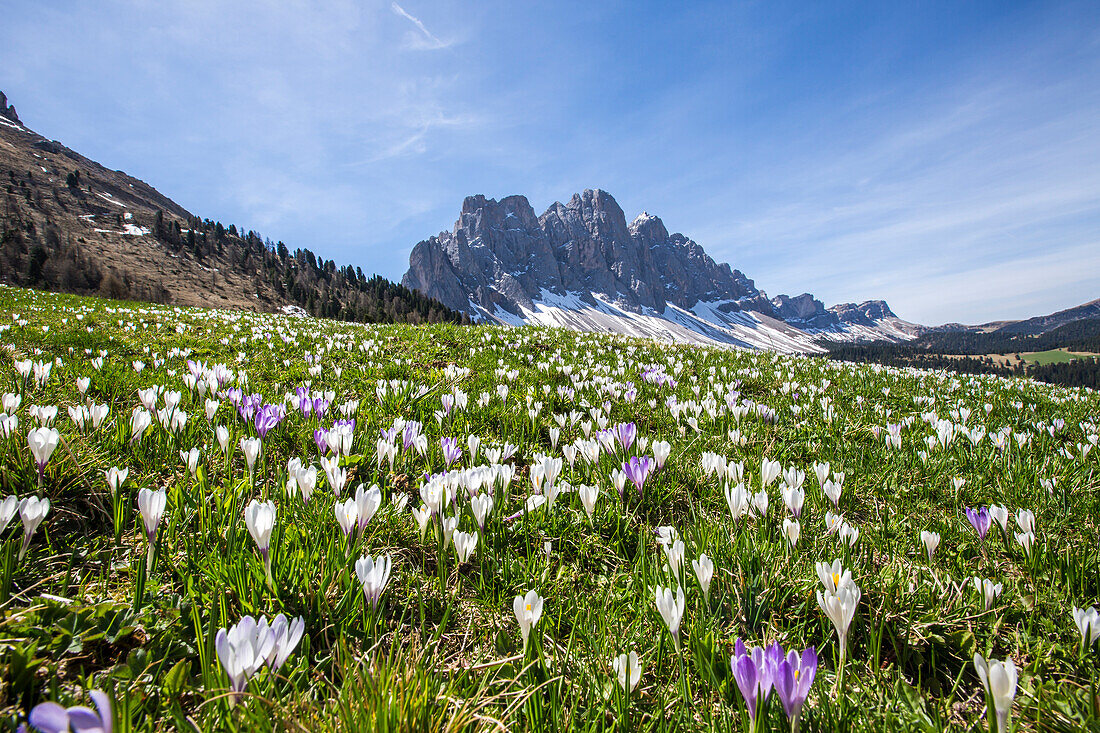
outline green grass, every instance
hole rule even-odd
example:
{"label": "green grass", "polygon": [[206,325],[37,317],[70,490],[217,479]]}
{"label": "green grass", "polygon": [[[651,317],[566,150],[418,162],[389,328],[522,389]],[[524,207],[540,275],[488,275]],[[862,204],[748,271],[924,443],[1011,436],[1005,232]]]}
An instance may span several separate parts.
{"label": "green grass", "polygon": [[[21,563],[19,516],[0,535],[0,724],[13,730],[37,703],[88,704],[87,690],[106,689],[115,701],[116,730],[192,729],[209,730],[744,730],[748,719],[729,664],[735,641],[817,647],[821,663],[802,718],[802,730],[978,730],[986,727],[981,686],[971,661],[975,653],[1014,660],[1021,676],[1012,719],[1021,730],[1096,728],[1096,648],[1082,649],[1070,608],[1094,605],[1100,595],[1097,418],[1098,395],[1020,380],[891,369],[764,353],[682,347],[548,329],[379,326],[123,303],[0,288],[0,394],[21,395],[17,427],[0,440],[0,495],[47,496],[53,504]],[[559,485],[598,485],[601,493],[590,523],[575,490],[524,516],[533,462],[599,431],[597,421],[635,423],[640,438],[672,444],[667,465],[648,479],[640,496],[628,482],[622,499],[608,478],[625,457],[602,452],[596,463],[564,461]],[[420,505],[424,474],[444,471],[443,436],[457,437],[464,452],[454,469],[489,465],[484,450],[516,445],[511,485],[483,485],[497,503],[479,530],[462,487],[445,514],[479,538],[473,557],[461,565],[433,522],[422,537],[409,510]],[[215,648],[216,635],[245,616],[303,618],[305,635],[278,672],[261,668],[234,706]],[[719,478],[701,467],[707,451],[741,463],[749,493],[759,492],[763,457],[806,472],[800,539],[793,549],[784,540],[780,479],[770,485],[765,516],[732,519]],[[360,484],[380,486],[383,505],[349,544],[339,526],[313,431],[331,427],[341,405],[356,420],[341,502]],[[836,632],[818,604],[816,563],[838,558],[861,589],[841,681]],[[685,546],[685,614],[675,644],[654,603],[654,586],[677,586],[655,534],[660,526],[675,526]],[[257,433],[229,404],[230,385],[287,407],[287,417],[263,439],[261,455],[250,475],[239,441]],[[998,525],[980,542],[964,517],[964,507],[990,504],[1034,511],[1038,535],[1030,556]],[[154,421],[139,440],[131,440],[131,414],[152,386],[178,392],[187,420],[177,434]],[[32,405],[56,405],[61,443],[47,463],[40,489],[27,441]],[[825,531],[826,499],[811,468],[818,460],[845,474],[838,512],[860,533],[852,546]],[[204,416],[205,397],[185,383],[189,359],[233,370],[212,421]],[[149,574],[137,495],[140,488],[164,488],[168,500]],[[253,499],[275,502],[270,583],[243,514]],[[364,555],[390,554],[394,569],[376,611],[366,604],[354,563]],[[397,418],[420,421],[427,437],[424,455],[398,441],[393,467],[377,455],[379,437]],[[511,603],[532,588],[546,600],[525,651]],[[335,394],[325,419],[302,415],[287,400],[305,384]],[[642,660],[642,681],[627,699],[619,688],[610,661],[633,649]],[[289,458],[318,468],[317,487],[308,503],[286,489]],[[930,447],[937,420],[1009,435],[1001,450],[983,433]],[[110,406],[102,426],[78,430],[67,410],[91,403]],[[704,551],[716,566],[708,601],[689,564]],[[20,360],[55,364],[44,384],[19,376],[12,365]],[[1004,585],[988,611],[968,580],[975,575]],[[786,731],[787,722],[773,692],[758,728]],[[643,382],[640,369],[657,363],[677,380],[675,386]],[[130,469],[122,491],[113,496],[102,473],[112,465]],[[918,538],[923,529],[943,535],[930,563]],[[460,392],[469,400],[443,416],[441,397]],[[199,472],[192,478],[179,453],[200,450]],[[902,424],[900,449],[885,445],[886,425]],[[228,453],[217,444],[218,425],[230,431]],[[470,461],[469,435],[481,437],[480,455]]]}
{"label": "green grass", "polygon": [[1059,349],[1052,349],[1045,351],[1024,353],[1020,355],[1022,359],[1039,365],[1043,365],[1055,363],[1067,363],[1082,358],[1088,358]]}

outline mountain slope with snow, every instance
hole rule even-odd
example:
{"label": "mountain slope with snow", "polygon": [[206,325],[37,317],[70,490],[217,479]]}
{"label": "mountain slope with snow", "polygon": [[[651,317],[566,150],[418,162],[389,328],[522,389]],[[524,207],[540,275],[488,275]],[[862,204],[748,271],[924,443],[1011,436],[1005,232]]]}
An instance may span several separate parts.
{"label": "mountain slope with snow", "polygon": [[897,318],[882,300],[826,308],[810,294],[770,298],[740,271],[714,261],[698,244],[680,233],[669,234],[660,218],[644,212],[629,223],[614,198],[602,190],[587,190],[564,203],[556,202],[538,217],[524,196],[509,196],[498,201],[481,196],[467,197],[454,229],[418,243],[410,255],[410,266],[401,283],[481,321],[515,325],[536,324],[640,336],[673,342],[816,353],[826,351],[817,341],[907,340],[916,336],[920,327]]}

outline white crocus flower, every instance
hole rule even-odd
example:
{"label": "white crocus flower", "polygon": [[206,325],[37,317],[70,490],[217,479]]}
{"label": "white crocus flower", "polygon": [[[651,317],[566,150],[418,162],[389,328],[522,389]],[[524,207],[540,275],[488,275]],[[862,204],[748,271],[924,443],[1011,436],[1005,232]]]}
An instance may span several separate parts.
{"label": "white crocus flower", "polygon": [[931,562],[933,554],[934,554],[940,543],[941,538],[938,533],[925,530],[920,533],[920,540],[925,546],[929,562]]}
{"label": "white crocus flower", "polygon": [[343,502],[337,500],[334,505],[334,512],[338,523],[346,538],[350,539],[351,532],[356,528],[358,517],[358,510],[356,502],[354,498],[349,498]]}
{"label": "white crocus flower", "polygon": [[58,445],[60,438],[59,432],[55,429],[47,427],[39,427],[29,432],[27,440],[30,451],[37,466],[40,481],[46,465]]}
{"label": "white crocus flower", "polygon": [[240,443],[240,447],[245,457],[247,468],[251,477],[255,463],[261,451],[262,443],[259,438],[241,438]]}
{"label": "white crocus flower", "polygon": [[671,634],[676,650],[679,651],[679,637],[678,633],[685,606],[685,596],[682,587],[678,587],[675,597],[671,588],[665,588],[658,586],[655,590],[655,600],[657,608]]}
{"label": "white crocus flower", "polygon": [[789,544],[792,548],[796,546],[800,536],[800,523],[796,520],[789,518],[785,518],[783,524],[783,533]]}
{"label": "white crocus flower", "polygon": [[475,496],[470,500],[470,506],[476,522],[481,530],[484,530],[486,517],[491,513],[494,503],[491,495],[482,493]]}
{"label": "white crocus flower", "polygon": [[218,425],[215,430],[216,439],[224,454],[228,456],[230,433],[227,427],[223,425]]}
{"label": "white crocus flower", "polygon": [[1032,511],[1024,509],[1018,509],[1016,517],[1016,521],[1018,526],[1022,532],[1027,533],[1035,534],[1035,517]]}
{"label": "white crocus flower", "polygon": [[141,438],[152,423],[152,415],[148,411],[139,407],[135,408],[131,416],[131,442],[136,443]]}
{"label": "white crocus flower", "polygon": [[13,495],[9,495],[2,501],[0,501],[0,534],[2,534],[17,512],[20,506],[20,502],[17,496]]}
{"label": "white crocus flower", "polygon": [[1009,516],[1009,512],[1005,506],[991,505],[988,510],[991,518],[1001,527],[1002,531],[1007,531],[1007,524]]}
{"label": "white crocus flower", "polygon": [[369,556],[362,556],[357,561],[355,567],[356,574],[362,587],[366,600],[371,606],[372,610],[376,609],[381,596],[389,582],[392,565],[391,556],[387,555],[379,555],[376,559]]}
{"label": "white crocus flower", "polygon": [[38,527],[48,514],[50,507],[50,500],[46,498],[30,497],[22,500],[19,506],[19,512],[24,528],[24,537],[18,559],[22,560],[31,542],[33,536]]}
{"label": "white crocus flower", "polygon": [[[858,586],[849,579],[847,583],[842,583],[834,590],[817,591],[816,596],[820,607],[832,622],[837,633],[840,650],[840,665],[842,668],[846,657],[846,647],[847,635],[857,607],[861,597],[861,592]],[[830,580],[836,577],[835,573]]]}
{"label": "white crocus flower", "polygon": [[117,493],[119,489],[126,481],[129,472],[127,468],[121,469],[115,467],[111,467],[104,472],[106,481],[113,494]]}
{"label": "white crocus flower", "polygon": [[692,566],[697,579],[703,591],[705,600],[709,602],[709,590],[714,571],[713,561],[704,554],[701,554],[698,560],[692,560]]}
{"label": "white crocus flower", "polygon": [[264,561],[265,571],[269,584],[272,583],[270,564],[270,546],[271,536],[276,518],[276,507],[272,501],[261,502],[254,499],[245,509],[245,518],[247,528],[253,538]]}
{"label": "white crocus flower", "polygon": [[1086,647],[1090,647],[1100,635],[1100,614],[1095,607],[1090,607],[1086,609],[1074,607],[1073,612],[1074,621],[1080,633],[1082,640],[1082,645]]}
{"label": "white crocus flower", "polygon": [[761,460],[761,485],[762,489],[766,489],[780,474],[783,469],[779,461],[771,461],[765,457]]}
{"label": "white crocus flower", "polygon": [[580,485],[578,488],[578,494],[589,521],[592,525],[594,510],[599,494],[599,490],[598,486],[590,485]]}
{"label": "white crocus flower", "polygon": [[358,515],[358,526],[361,534],[377,511],[381,504],[382,498],[380,489],[376,484],[367,489],[364,488],[363,484],[359,484],[356,491],[355,498],[355,503]]}
{"label": "white crocus flower", "polygon": [[1017,672],[1014,662],[1010,659],[1002,662],[992,658],[987,660],[979,654],[975,654],[973,662],[987,694],[992,699],[997,717],[997,726],[996,730],[1000,733],[1008,730],[1012,704],[1017,691]]}
{"label": "white crocus flower", "polygon": [[766,517],[769,504],[769,496],[765,490],[762,490],[753,495],[751,500],[751,504],[755,512],[761,517]]}
{"label": "white crocus flower", "polygon": [[467,562],[474,552],[478,541],[478,532],[467,533],[459,531],[455,531],[452,536],[456,557],[460,564]]}
{"label": "white crocus flower", "polygon": [[530,632],[533,626],[537,624],[542,614],[544,599],[534,590],[529,590],[526,595],[517,595],[513,602],[513,608],[522,636],[524,653],[526,650]]}
{"label": "white crocus flower", "polygon": [[247,685],[248,681],[260,668],[273,651],[275,644],[275,636],[271,628],[265,625],[261,627],[251,616],[246,616],[229,629],[220,629],[216,637],[215,645],[219,659],[229,678],[231,691],[230,704],[234,704]]}
{"label": "white crocus flower", "polygon": [[419,509],[415,508],[411,510],[411,514],[416,521],[418,526],[420,541],[424,540],[428,524],[432,516],[431,510],[427,506],[423,506]]}
{"label": "white crocus flower", "polygon": [[612,666],[618,678],[619,684],[625,690],[633,691],[641,678],[642,668],[636,651],[632,651],[628,654],[621,654],[612,661]]}
{"label": "white crocus flower", "polygon": [[991,608],[993,602],[1001,593],[1003,589],[1003,584],[999,583],[995,583],[989,579],[982,579],[978,577],[972,577],[972,583],[976,590],[982,595],[986,612]]}
{"label": "white crocus flower", "polygon": [[138,507],[143,519],[146,533],[151,546],[155,539],[156,532],[166,507],[166,493],[164,489],[152,490],[143,487],[139,492],[138,499]]}
{"label": "white crocus flower", "polygon": [[307,467],[298,466],[295,470],[294,478],[298,488],[301,492],[304,503],[308,504],[312,493],[316,487],[318,472],[315,466],[311,465]]}
{"label": "white crocus flower", "polygon": [[180,455],[181,459],[187,467],[189,472],[192,477],[196,476],[199,462],[201,454],[198,448],[194,447],[187,451],[180,451]]}
{"label": "white crocus flower", "polygon": [[[286,661],[291,653],[297,646],[304,632],[304,618],[301,616],[290,622],[284,614],[280,614],[270,623],[270,628],[274,637],[274,645],[266,660],[272,671],[277,671]],[[260,623],[265,624],[267,620],[261,616]]]}
{"label": "white crocus flower", "polygon": [[786,507],[792,516],[796,518],[800,516],[804,502],[805,494],[804,490],[800,488],[793,488],[786,484],[781,491],[781,497]]}
{"label": "white crocus flower", "polygon": [[749,495],[744,485],[739,483],[731,487],[727,484],[724,489],[724,495],[726,499],[727,505],[735,523],[748,512],[750,502]]}
{"label": "white crocus flower", "polygon": [[671,445],[668,441],[658,440],[653,443],[652,449],[657,469],[662,469],[671,451]]}

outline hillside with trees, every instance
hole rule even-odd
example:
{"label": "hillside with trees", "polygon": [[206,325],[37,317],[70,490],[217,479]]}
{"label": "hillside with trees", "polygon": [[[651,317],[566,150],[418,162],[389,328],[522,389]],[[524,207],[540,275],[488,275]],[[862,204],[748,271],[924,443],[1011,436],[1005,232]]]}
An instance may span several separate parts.
{"label": "hillside with trees", "polygon": [[194,215],[141,180],[103,166],[26,128],[11,109],[0,110],[0,282],[24,287],[180,305],[305,313],[314,316],[359,322],[468,323],[466,316],[403,286],[376,275],[366,275],[360,268],[321,259],[309,250],[271,241],[258,233]]}

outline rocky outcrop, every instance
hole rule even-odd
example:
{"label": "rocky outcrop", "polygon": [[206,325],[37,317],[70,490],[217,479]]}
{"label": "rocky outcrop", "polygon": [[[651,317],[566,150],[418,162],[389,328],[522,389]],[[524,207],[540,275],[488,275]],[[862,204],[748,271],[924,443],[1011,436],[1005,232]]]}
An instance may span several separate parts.
{"label": "rocky outcrop", "polygon": [[797,296],[778,295],[770,301],[782,319],[792,323],[801,323],[813,328],[827,328],[839,322],[836,314],[826,309],[823,303],[807,292]]}
{"label": "rocky outcrop", "polygon": [[660,218],[644,213],[628,224],[621,208],[610,194],[597,188],[575,195],[566,203],[556,202],[538,217],[524,196],[509,196],[498,201],[481,196],[467,197],[455,227],[415,246],[403,284],[457,309],[481,308],[491,315],[498,307],[514,315],[530,307],[546,293],[562,296],[575,293],[589,301],[598,296],[634,313],[647,309],[663,314],[668,304],[689,310],[699,302],[723,302],[727,311],[750,309],[776,315],[770,302],[745,275],[711,259],[699,245],[682,234],[669,234]]}
{"label": "rocky outcrop", "polygon": [[873,326],[878,322],[888,318],[897,318],[884,300],[869,300],[859,304],[849,303],[835,305],[827,310],[834,313],[840,322],[850,324]]}
{"label": "rocky outcrop", "polygon": [[8,104],[7,99],[4,93],[0,90],[0,115],[20,125],[21,123],[14,106]]}

